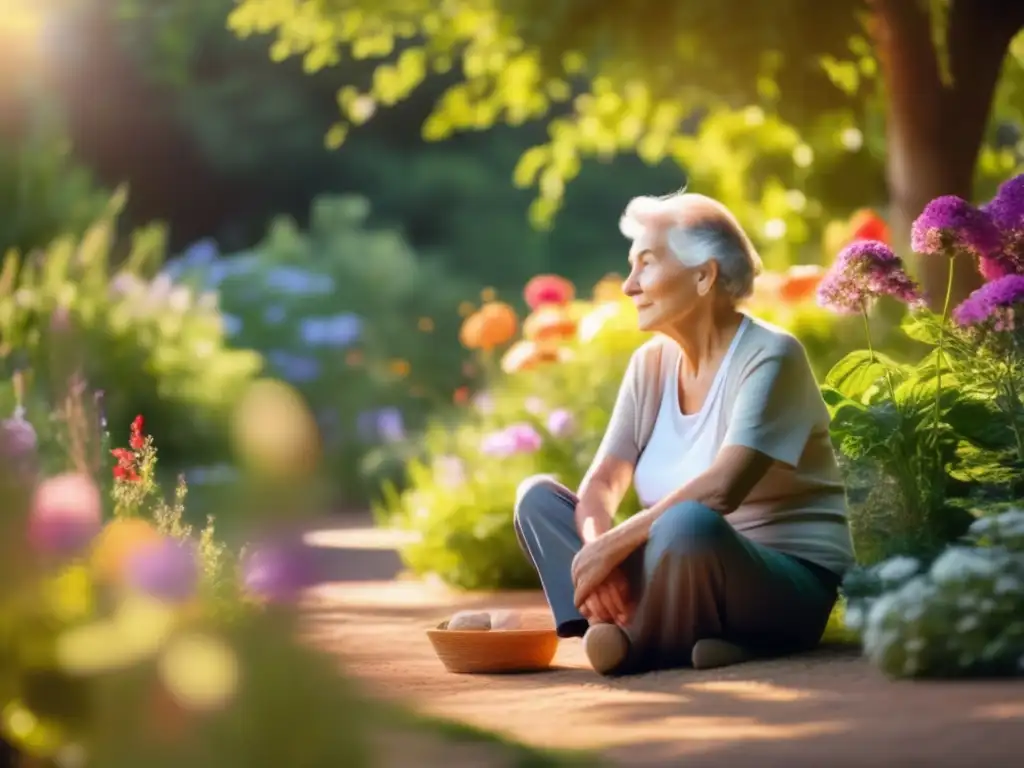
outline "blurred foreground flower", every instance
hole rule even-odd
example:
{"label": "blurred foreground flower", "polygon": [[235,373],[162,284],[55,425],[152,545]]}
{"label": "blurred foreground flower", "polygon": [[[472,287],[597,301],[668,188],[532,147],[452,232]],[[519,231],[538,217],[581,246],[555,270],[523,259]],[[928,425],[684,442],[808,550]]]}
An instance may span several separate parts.
{"label": "blurred foreground flower", "polygon": [[190,541],[167,537],[141,546],[128,557],[126,565],[126,580],[132,586],[148,595],[169,603],[183,603],[195,595],[199,579],[199,566],[195,544]]}
{"label": "blurred foreground flower", "polygon": [[315,553],[312,548],[299,541],[287,541],[269,542],[255,546],[244,556],[242,564],[244,586],[251,595],[269,602],[290,602],[296,599],[303,590],[315,584],[319,580],[313,559]]}
{"label": "blurred foreground flower", "polygon": [[613,273],[609,273],[596,283],[592,293],[593,301],[598,304],[621,301],[623,297],[622,285],[624,281],[623,276]]}
{"label": "blurred foreground flower", "polygon": [[126,574],[126,570],[130,561],[136,554],[162,542],[163,537],[149,522],[140,518],[116,518],[105,525],[94,541],[91,561],[94,569],[100,579],[113,583],[121,583]]}
{"label": "blurred foreground flower", "polygon": [[188,711],[205,711],[219,709],[228,703],[237,690],[241,676],[240,663],[233,649],[225,641],[210,635],[194,633],[176,637],[163,652],[158,662],[158,672],[161,681],[176,703]]}
{"label": "blurred foreground flower", "polygon": [[60,556],[70,556],[85,550],[100,530],[102,515],[102,504],[99,490],[89,477],[83,474],[65,474],[44,480],[35,491],[29,519],[28,536],[31,545],[37,552]]}
{"label": "blurred foreground flower", "polygon": [[244,395],[234,415],[233,430],[236,448],[250,469],[256,472],[280,479],[306,476],[314,469],[319,458],[319,438],[315,420],[300,396],[292,389],[283,383],[271,380],[260,380],[251,385]]}

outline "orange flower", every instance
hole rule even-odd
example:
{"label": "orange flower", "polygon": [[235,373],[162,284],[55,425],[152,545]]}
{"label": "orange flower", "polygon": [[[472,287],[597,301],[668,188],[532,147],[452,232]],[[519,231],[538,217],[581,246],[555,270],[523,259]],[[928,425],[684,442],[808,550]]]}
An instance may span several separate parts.
{"label": "orange flower", "polygon": [[571,282],[559,276],[550,274],[537,275],[529,281],[524,289],[524,299],[532,311],[541,306],[550,304],[561,305],[572,301],[575,297],[575,288]]}
{"label": "orange flower", "polygon": [[460,341],[468,349],[490,350],[511,340],[518,329],[518,319],[514,309],[508,304],[501,302],[489,302],[467,318],[460,329]]}
{"label": "orange flower", "polygon": [[462,405],[468,402],[470,394],[468,387],[464,386],[461,386],[454,391],[453,396],[453,403],[457,405]]}
{"label": "orange flower", "polygon": [[779,290],[779,298],[783,301],[789,303],[798,303],[809,299],[814,296],[818,286],[825,274],[825,269],[817,265],[797,265],[792,267],[786,272]]}
{"label": "orange flower", "polygon": [[130,559],[143,549],[162,540],[161,534],[148,522],[140,518],[116,518],[107,524],[98,535],[92,551],[91,563],[99,578],[112,582],[119,582]]}
{"label": "orange flower", "polygon": [[503,357],[501,363],[502,370],[508,374],[512,374],[533,369],[544,363],[557,361],[559,358],[557,350],[543,348],[533,341],[527,340],[520,340],[510,347]]}
{"label": "orange flower", "polygon": [[389,364],[389,369],[392,374],[400,377],[404,377],[408,375],[411,369],[410,365],[407,361],[400,359],[394,359]]}
{"label": "orange flower", "polygon": [[433,331],[435,327],[434,322],[431,318],[427,317],[423,317],[418,320],[418,328],[421,332],[428,333]]}
{"label": "orange flower", "polygon": [[481,291],[480,295],[482,302],[490,302],[495,301],[497,296],[496,291],[493,287],[486,287]]}
{"label": "orange flower", "polygon": [[877,240],[887,244],[891,244],[889,228],[886,222],[877,213],[870,209],[860,209],[854,213],[850,220],[851,241],[862,240]]}
{"label": "orange flower", "polygon": [[565,339],[576,335],[577,323],[563,307],[554,305],[545,305],[540,307],[529,316],[524,322],[523,331],[524,338],[537,342],[542,342]]}

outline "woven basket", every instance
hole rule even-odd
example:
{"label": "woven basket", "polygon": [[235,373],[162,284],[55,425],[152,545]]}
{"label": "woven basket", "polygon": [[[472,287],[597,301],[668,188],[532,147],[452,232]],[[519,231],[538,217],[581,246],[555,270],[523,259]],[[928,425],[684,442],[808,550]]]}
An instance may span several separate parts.
{"label": "woven basket", "polygon": [[509,673],[539,671],[549,668],[557,650],[559,638],[553,628],[502,630],[446,630],[447,622],[443,622],[435,628],[427,630],[427,635],[439,659],[449,672],[463,674]]}

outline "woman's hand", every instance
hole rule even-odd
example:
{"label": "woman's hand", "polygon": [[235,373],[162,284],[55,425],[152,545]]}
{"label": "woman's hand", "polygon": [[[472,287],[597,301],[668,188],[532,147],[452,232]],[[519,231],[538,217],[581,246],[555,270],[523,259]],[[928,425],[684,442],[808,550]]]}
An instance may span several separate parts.
{"label": "woman's hand", "polygon": [[575,603],[578,608],[582,608],[587,601],[609,578],[624,558],[617,553],[613,547],[609,546],[612,542],[606,534],[583,546],[574,559],[572,565],[572,577],[575,588]]}
{"label": "woman's hand", "polygon": [[579,608],[582,615],[592,623],[604,622],[617,624],[622,627],[626,627],[632,617],[632,602],[628,580],[618,566],[609,575],[590,595]]}

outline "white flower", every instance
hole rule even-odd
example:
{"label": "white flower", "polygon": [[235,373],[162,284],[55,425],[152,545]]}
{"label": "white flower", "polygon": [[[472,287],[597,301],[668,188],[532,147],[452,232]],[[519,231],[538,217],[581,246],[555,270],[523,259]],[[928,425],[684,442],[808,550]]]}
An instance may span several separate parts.
{"label": "white flower", "polygon": [[879,578],[885,583],[901,583],[912,576],[918,573],[920,569],[920,564],[918,560],[912,557],[900,556],[889,559],[878,566],[876,572]]}
{"label": "white flower", "polygon": [[964,547],[950,547],[933,562],[930,572],[931,577],[939,584],[946,584],[967,580],[973,577],[991,578],[997,574],[997,565],[991,553],[985,553],[981,550]]}

